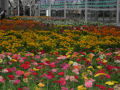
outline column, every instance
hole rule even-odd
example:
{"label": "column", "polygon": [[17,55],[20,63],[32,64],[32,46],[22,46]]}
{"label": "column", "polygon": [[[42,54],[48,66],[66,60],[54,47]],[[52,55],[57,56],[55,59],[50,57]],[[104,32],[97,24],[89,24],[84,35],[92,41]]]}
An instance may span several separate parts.
{"label": "column", "polygon": [[66,7],[67,9],[66,4],[66,0],[64,2],[64,18],[66,18]]}
{"label": "column", "polygon": [[118,0],[117,1],[117,9],[116,20],[116,24],[119,25],[119,3],[120,1]]}
{"label": "column", "polygon": [[24,11],[23,16],[25,16],[25,5],[23,3],[23,13]]}
{"label": "column", "polygon": [[38,16],[40,16],[40,4],[41,4],[39,0],[38,7]]}
{"label": "column", "polygon": [[30,6],[30,17],[32,13],[31,5]]}
{"label": "column", "polygon": [[0,9],[1,7],[1,0],[0,1]]}
{"label": "column", "polygon": [[20,16],[20,4],[19,0],[18,1],[18,16]]}
{"label": "column", "polygon": [[89,0],[85,0],[85,23],[87,23],[88,13],[88,9],[87,11],[88,7],[87,5],[88,5],[87,1]]}
{"label": "column", "polygon": [[49,2],[48,14],[48,16],[51,16],[51,2]]}

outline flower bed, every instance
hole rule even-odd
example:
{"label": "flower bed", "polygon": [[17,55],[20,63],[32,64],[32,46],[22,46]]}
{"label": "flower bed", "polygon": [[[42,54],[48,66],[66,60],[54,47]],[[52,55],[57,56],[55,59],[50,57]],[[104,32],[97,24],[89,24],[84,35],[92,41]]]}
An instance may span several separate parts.
{"label": "flower bed", "polygon": [[28,52],[20,52],[15,54],[11,53],[4,53],[0,54],[0,81],[0,89],[3,90],[100,90],[119,90],[120,88],[119,86],[120,82],[119,78],[120,76],[120,65],[119,67],[120,61],[120,50],[118,49],[114,52],[113,53],[110,49],[100,53],[90,52],[81,51],[79,52],[68,52],[64,55],[59,54],[58,52],[54,52],[49,54],[42,51],[35,54]]}
{"label": "flower bed", "polygon": [[42,20],[53,20],[50,18],[45,18],[47,17],[42,18],[40,22],[36,20],[26,20],[19,17],[13,17],[13,20],[4,20],[0,21],[0,78],[0,90],[120,90],[120,79],[119,81],[120,75],[120,36],[120,32],[119,27],[111,26],[105,26],[85,25],[77,26],[71,25],[65,24],[67,25],[54,25],[52,22],[48,23],[43,22]]}
{"label": "flower bed", "polygon": [[68,30],[60,31],[60,32],[56,30],[57,31],[51,31],[27,30],[9,30],[7,31],[1,30],[0,35],[0,51],[11,52],[15,53],[21,51],[30,51],[35,50],[33,51],[40,50],[45,50],[47,52],[55,51],[60,52],[66,52],[70,50],[74,51],[78,51],[82,49],[91,50],[96,50],[94,51],[98,52],[102,51],[108,48],[120,48],[120,37],[118,36],[109,36],[97,35],[93,33],[90,33],[86,31],[76,30]]}
{"label": "flower bed", "polygon": [[[69,24],[71,25],[67,24],[68,25],[62,24],[58,24],[56,25],[51,22],[49,23],[47,23],[47,19],[45,18],[39,21],[33,20],[16,19],[18,20],[4,20],[0,21],[0,30],[31,30],[29,29],[34,30],[43,30],[52,31],[57,30],[59,31],[68,29],[66,30],[79,30],[84,31],[82,30],[94,33],[98,35],[116,36],[120,36],[120,27],[112,26],[108,25],[110,26],[96,25],[89,25],[79,24],[80,25]],[[59,21],[63,22],[65,21],[58,20],[59,23]],[[49,19],[53,21],[55,20]]]}
{"label": "flower bed", "polygon": [[19,20],[3,20],[1,25],[0,26],[0,49],[1,53],[3,51],[9,51],[14,53],[18,51],[32,51],[33,49],[36,50],[44,50],[47,52],[53,51],[55,50],[61,52],[66,52],[70,50],[74,51],[78,51],[81,49],[89,49],[94,50],[98,52],[108,48],[120,48],[120,31],[118,27],[108,26],[94,26],[92,25],[88,26],[86,25],[78,26],[60,25],[45,24],[45,23],[28,20],[21,20],[17,19]]}
{"label": "flower bed", "polygon": [[[41,16],[21,16],[23,17],[19,16],[15,16],[13,17],[9,17],[10,20],[20,20],[18,19],[24,20],[28,20],[39,21],[43,23],[51,24],[58,25],[72,25],[77,26],[82,25],[86,25],[86,22],[85,24],[84,20],[82,20],[75,18],[77,19],[73,18],[69,18],[55,17]],[[111,24],[112,25],[109,21],[109,24],[107,24],[103,23],[105,24],[98,22],[89,22],[89,20],[87,24],[91,25],[104,25],[102,26],[106,25],[110,25]]]}

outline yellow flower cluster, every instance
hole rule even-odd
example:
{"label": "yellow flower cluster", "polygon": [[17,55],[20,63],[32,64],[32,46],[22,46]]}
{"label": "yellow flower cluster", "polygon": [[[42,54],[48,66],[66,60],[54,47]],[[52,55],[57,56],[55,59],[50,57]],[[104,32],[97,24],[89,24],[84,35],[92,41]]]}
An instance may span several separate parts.
{"label": "yellow flower cluster", "polygon": [[73,50],[77,46],[79,46],[83,48],[95,48],[96,51],[101,51],[102,49],[98,46],[101,45],[118,45],[120,41],[120,37],[110,36],[99,37],[93,34],[94,35],[88,33],[87,35],[82,35],[84,34],[80,31],[76,30],[64,30],[64,32],[62,32],[62,34],[55,31],[51,31],[37,30],[26,30],[28,31],[22,30],[18,30],[20,31],[15,30],[3,31],[1,29],[0,36],[0,51],[9,51],[14,53],[18,51],[24,51],[30,49],[36,49],[41,50],[46,48],[47,49],[49,48],[50,50],[55,51],[69,51]]}

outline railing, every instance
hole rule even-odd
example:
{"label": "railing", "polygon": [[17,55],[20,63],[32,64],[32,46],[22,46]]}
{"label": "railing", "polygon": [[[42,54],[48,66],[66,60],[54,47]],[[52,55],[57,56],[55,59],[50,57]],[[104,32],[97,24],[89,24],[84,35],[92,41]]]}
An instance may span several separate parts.
{"label": "railing", "polygon": [[[118,0],[111,0],[109,1],[87,1],[87,6],[89,8],[116,8],[117,4],[116,5],[117,1]],[[51,8],[56,9],[56,8],[59,9],[64,8],[66,4],[67,9],[68,8],[85,8],[85,4],[86,2],[84,1],[82,1],[77,3],[73,3],[65,2],[67,3],[63,2],[62,2],[51,4]],[[39,8],[49,8],[50,4],[43,4],[39,6],[41,7]]]}

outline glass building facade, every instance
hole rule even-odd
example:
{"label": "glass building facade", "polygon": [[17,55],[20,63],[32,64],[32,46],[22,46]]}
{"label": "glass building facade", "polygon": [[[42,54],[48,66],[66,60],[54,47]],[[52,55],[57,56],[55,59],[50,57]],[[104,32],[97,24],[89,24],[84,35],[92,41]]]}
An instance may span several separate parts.
{"label": "glass building facade", "polygon": [[[26,1],[29,2],[27,1],[32,1],[33,2],[32,5],[30,3],[28,7],[27,5],[22,5],[19,7],[23,6],[24,9],[26,6],[27,6],[29,10],[26,11],[33,13],[31,14],[29,15],[36,16],[41,16],[45,15],[55,17],[73,18],[78,18],[76,19],[84,20],[86,22],[90,21],[94,21],[99,22],[97,21],[104,22],[112,22],[116,23],[117,22],[118,24],[120,16],[120,15],[119,11],[120,13],[120,0],[27,0],[20,0],[24,3],[23,4],[25,3],[22,1]],[[0,7],[4,9],[8,10],[7,3],[8,5],[8,0],[0,0]],[[25,9],[24,10],[25,13]]]}

